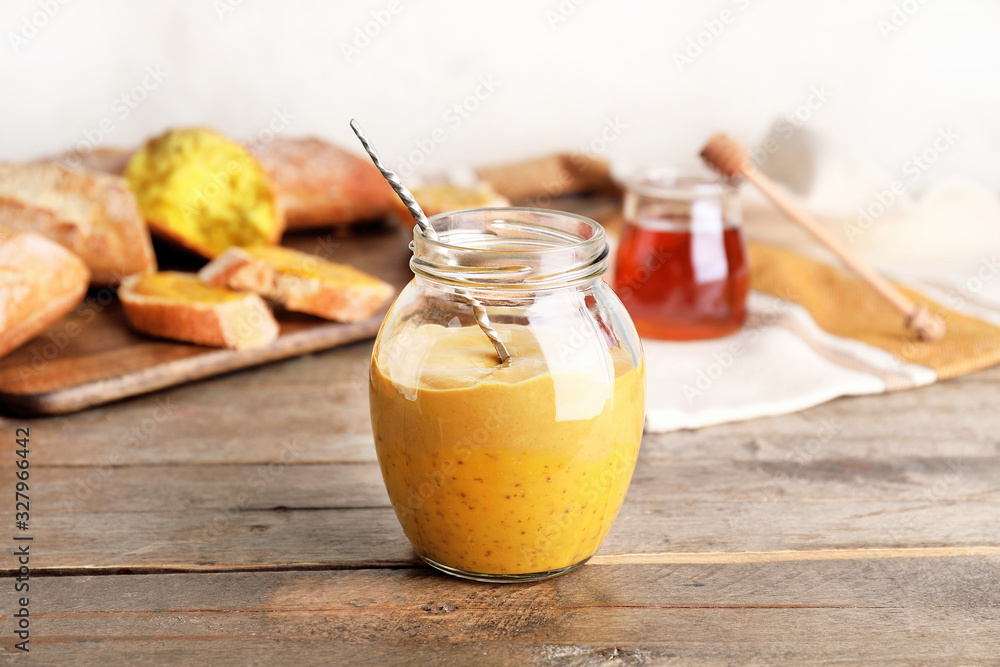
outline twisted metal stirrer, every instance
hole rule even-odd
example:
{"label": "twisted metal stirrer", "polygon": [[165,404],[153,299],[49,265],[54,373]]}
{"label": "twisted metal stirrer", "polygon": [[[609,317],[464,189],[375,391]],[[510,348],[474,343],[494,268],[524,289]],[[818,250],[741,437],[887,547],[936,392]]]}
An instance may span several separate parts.
{"label": "twisted metal stirrer", "polygon": [[[349,124],[373,162],[406,207],[425,236],[433,240],[438,240],[438,235],[429,223],[428,219],[413,196],[403,184],[399,177],[383,163],[376,150],[357,122],[352,119]],[[455,290],[458,294],[469,302],[472,307],[476,321],[479,326],[492,343],[502,364],[509,359],[510,355],[496,330],[490,322],[485,307],[476,299],[463,290]]]}

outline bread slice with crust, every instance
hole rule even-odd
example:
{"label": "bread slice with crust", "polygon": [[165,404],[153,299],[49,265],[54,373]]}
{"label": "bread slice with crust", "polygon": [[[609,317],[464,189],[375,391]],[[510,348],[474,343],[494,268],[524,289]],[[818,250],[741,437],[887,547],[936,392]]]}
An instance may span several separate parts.
{"label": "bread slice with crust", "polygon": [[391,188],[371,162],[317,138],[294,138],[279,137],[251,149],[271,179],[285,213],[288,229],[298,229],[340,226],[384,217],[389,211],[395,196]]}
{"label": "bread slice with crust", "polygon": [[389,284],[347,265],[333,263],[314,255],[282,247],[255,246],[231,249],[202,268],[198,277],[209,285],[223,285],[235,290],[251,292],[265,296],[281,304],[289,310],[306,313],[341,322],[357,322],[371,317],[394,295],[395,289]]}
{"label": "bread slice with crust", "polygon": [[239,350],[263,347],[274,341],[279,333],[278,325],[266,303],[257,295],[237,292],[204,284],[192,273],[160,272],[144,276],[130,276],[123,281],[118,292],[129,325],[134,329],[145,334],[215,347],[222,347]]}
{"label": "bread slice with crust", "polygon": [[127,182],[120,177],[93,172],[72,170],[54,164],[35,163],[31,164],[0,164],[0,226],[36,232],[52,240],[78,255],[89,268],[94,284],[114,284],[128,274],[153,272],[157,268],[148,229]]}
{"label": "bread slice with crust", "polygon": [[90,278],[89,272],[82,260],[56,243],[36,233],[9,229],[0,229],[0,357],[39,334],[78,305],[85,295]]}

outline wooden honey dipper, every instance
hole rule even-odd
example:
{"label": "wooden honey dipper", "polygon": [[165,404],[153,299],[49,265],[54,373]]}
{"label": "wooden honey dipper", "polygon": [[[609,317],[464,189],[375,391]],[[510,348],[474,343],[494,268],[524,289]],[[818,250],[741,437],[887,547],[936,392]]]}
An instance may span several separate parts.
{"label": "wooden honey dipper", "polygon": [[815,218],[806,212],[784,193],[752,163],[746,151],[738,142],[724,134],[719,133],[712,136],[699,155],[714,170],[729,178],[743,177],[754,185],[791,219],[809,232],[832,252],[847,266],[862,278],[905,317],[906,326],[914,331],[918,340],[933,341],[941,339],[946,331],[945,324],[924,306],[915,304],[895,286],[862,261],[836,238]]}

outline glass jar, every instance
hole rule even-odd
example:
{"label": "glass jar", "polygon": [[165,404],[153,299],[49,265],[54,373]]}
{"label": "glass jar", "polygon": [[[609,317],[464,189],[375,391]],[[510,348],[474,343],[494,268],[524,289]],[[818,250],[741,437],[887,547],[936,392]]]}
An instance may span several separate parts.
{"label": "glass jar", "polygon": [[[421,559],[448,574],[484,581],[533,581],[563,573],[585,562],[599,547],[620,509],[632,476],[643,428],[645,376],[640,342],[628,314],[602,278],[607,266],[607,245],[603,228],[585,217],[525,207],[458,211],[432,217],[438,241],[414,228],[412,268],[416,276],[391,306],[374,345],[370,376],[371,417],[379,463],[388,494],[406,536]],[[512,357],[502,365],[493,346],[475,320],[470,298],[480,301]]]}
{"label": "glass jar", "polygon": [[631,315],[641,336],[667,340],[690,340],[720,337],[738,331],[746,318],[746,297],[749,285],[747,255],[741,231],[741,215],[737,190],[728,182],[709,175],[681,174],[668,170],[651,170],[638,175],[627,184],[623,210],[624,224],[616,257],[615,289]]}

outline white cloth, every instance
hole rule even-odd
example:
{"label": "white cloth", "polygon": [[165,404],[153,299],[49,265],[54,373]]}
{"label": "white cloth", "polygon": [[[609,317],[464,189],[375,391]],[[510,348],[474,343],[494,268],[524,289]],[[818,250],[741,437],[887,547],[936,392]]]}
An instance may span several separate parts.
{"label": "white cloth", "polygon": [[689,342],[642,340],[647,366],[647,393],[646,432],[661,432],[795,412],[841,396],[881,393],[901,382],[911,387],[933,383],[937,374],[931,369],[904,363],[882,350],[857,341],[835,337],[822,331],[803,308],[772,296],[751,291],[748,301],[748,323],[739,333],[719,339]]}

